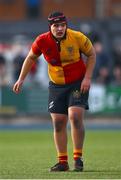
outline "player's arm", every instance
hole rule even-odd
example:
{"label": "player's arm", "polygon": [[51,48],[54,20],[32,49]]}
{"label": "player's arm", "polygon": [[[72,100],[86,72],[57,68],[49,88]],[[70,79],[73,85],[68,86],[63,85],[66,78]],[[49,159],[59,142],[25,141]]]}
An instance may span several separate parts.
{"label": "player's arm", "polygon": [[96,54],[93,46],[91,46],[90,50],[84,54],[87,56],[87,57],[86,72],[83,80],[81,86],[81,91],[83,92],[87,92],[85,91],[89,90],[91,83],[91,79],[93,74],[94,66],[95,68],[96,58]]}
{"label": "player's arm", "polygon": [[87,60],[86,69],[85,78],[87,78],[91,79],[92,77],[93,72],[96,61],[96,55],[93,45],[90,50],[85,54],[87,56]]}
{"label": "player's arm", "polygon": [[37,60],[38,56],[39,55],[35,55],[33,51],[31,50],[33,49],[31,49],[26,58],[24,61],[24,63],[23,63],[21,71],[18,79],[16,83],[15,84],[14,83],[13,90],[15,93],[19,93],[21,89],[22,85],[24,81],[24,80],[29,72],[33,64]]}
{"label": "player's arm", "polygon": [[94,68],[96,61],[96,56],[94,48],[91,42],[85,35],[81,33],[80,39],[79,43],[81,52],[87,57],[86,70],[86,72],[83,80],[81,84],[81,90],[83,93],[89,90],[91,84],[91,80]]}

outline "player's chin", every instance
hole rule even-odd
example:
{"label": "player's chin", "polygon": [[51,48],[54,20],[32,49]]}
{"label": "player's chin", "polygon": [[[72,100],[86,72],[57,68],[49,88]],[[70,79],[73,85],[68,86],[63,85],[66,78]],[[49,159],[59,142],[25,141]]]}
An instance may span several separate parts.
{"label": "player's chin", "polygon": [[57,38],[60,39],[64,37],[64,35],[57,35]]}

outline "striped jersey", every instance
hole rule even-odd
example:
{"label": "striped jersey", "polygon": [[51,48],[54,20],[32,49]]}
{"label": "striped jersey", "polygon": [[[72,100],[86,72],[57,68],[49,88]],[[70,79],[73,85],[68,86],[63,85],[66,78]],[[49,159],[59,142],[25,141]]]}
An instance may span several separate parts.
{"label": "striped jersey", "polygon": [[86,70],[86,66],[81,56],[82,53],[86,54],[91,49],[92,45],[92,44],[88,38],[82,33],[77,31],[72,30],[68,28],[66,34],[66,35],[60,42],[55,39],[50,31],[42,34],[38,36],[35,40],[32,45],[32,49],[33,53],[39,56],[39,55],[43,54],[45,59],[48,63],[48,71],[49,77],[50,79],[53,83],[62,85],[63,84],[68,84],[83,78]]}

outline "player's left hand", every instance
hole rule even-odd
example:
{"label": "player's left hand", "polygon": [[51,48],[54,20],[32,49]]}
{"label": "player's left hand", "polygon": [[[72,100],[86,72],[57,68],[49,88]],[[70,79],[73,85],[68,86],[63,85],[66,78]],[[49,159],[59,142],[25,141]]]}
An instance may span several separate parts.
{"label": "player's left hand", "polygon": [[87,78],[85,77],[82,82],[81,84],[80,91],[81,89],[81,93],[86,93],[90,88],[91,83],[91,79],[89,78]]}

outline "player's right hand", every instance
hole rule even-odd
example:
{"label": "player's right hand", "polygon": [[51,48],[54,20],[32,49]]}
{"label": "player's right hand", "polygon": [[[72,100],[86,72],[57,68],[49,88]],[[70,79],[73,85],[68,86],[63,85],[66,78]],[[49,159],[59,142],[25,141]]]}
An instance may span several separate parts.
{"label": "player's right hand", "polygon": [[19,80],[14,84],[13,89],[13,93],[14,91],[17,95],[21,90],[21,89],[23,82],[22,80]]}

